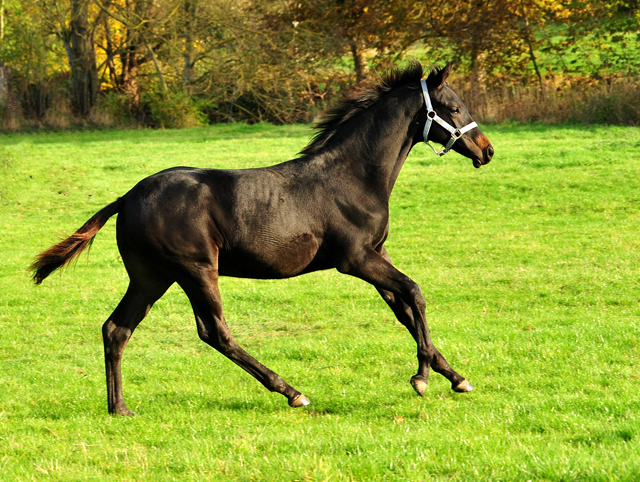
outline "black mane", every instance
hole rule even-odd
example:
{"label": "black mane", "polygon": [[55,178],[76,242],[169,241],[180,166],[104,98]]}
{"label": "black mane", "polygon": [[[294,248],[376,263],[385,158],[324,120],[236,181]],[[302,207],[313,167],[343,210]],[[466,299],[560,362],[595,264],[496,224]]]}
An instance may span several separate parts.
{"label": "black mane", "polygon": [[[304,155],[310,155],[316,153],[323,148],[344,122],[351,118],[360,111],[372,105],[388,92],[407,84],[421,80],[424,74],[422,65],[417,61],[412,61],[405,69],[395,69],[391,71],[377,83],[369,87],[352,97],[342,99],[337,106],[331,108],[324,113],[322,119],[314,128],[317,132],[309,143],[299,154]],[[430,75],[434,75],[437,71],[433,70]]]}

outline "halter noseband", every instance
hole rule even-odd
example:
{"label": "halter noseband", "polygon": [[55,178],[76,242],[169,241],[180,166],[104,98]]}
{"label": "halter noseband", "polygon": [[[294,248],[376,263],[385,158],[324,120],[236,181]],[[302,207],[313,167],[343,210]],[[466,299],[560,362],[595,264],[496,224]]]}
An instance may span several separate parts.
{"label": "halter noseband", "polygon": [[[443,156],[447,153],[455,142],[457,140],[464,134],[478,125],[475,121],[459,129],[451,125],[439,116],[435,111],[432,106],[427,86],[426,80],[421,80],[421,84],[425,103],[427,110],[427,118],[423,133],[423,139],[425,143],[430,146],[436,155]],[[450,133],[451,137],[442,151],[438,152],[428,141],[428,134],[433,121],[435,121]]]}

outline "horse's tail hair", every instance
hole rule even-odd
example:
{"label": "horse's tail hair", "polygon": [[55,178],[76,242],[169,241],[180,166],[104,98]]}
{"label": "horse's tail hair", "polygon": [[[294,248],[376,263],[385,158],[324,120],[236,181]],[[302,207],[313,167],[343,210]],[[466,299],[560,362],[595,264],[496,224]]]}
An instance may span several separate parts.
{"label": "horse's tail hair", "polygon": [[79,256],[84,250],[90,247],[98,231],[106,224],[107,220],[115,214],[119,212],[123,204],[123,198],[118,198],[116,201],[103,208],[94,215],[79,229],[72,235],[37,255],[34,261],[29,268],[30,271],[34,271],[33,279],[36,284],[41,284],[44,279],[57,269],[63,267]]}

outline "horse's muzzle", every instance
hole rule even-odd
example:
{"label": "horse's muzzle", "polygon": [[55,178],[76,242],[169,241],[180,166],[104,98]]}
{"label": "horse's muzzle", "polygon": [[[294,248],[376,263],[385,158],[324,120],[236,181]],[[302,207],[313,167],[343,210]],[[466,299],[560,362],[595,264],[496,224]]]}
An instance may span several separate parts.
{"label": "horse's muzzle", "polygon": [[473,159],[473,164],[475,168],[479,168],[483,165],[488,164],[491,160],[494,154],[494,149],[490,142],[487,139],[487,144],[482,150],[482,158],[478,157]]}

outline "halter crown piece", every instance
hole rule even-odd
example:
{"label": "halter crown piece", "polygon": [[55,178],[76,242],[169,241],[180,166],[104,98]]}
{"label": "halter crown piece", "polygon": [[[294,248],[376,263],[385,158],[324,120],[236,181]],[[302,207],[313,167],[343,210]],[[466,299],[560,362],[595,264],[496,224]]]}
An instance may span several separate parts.
{"label": "halter crown piece", "polygon": [[[459,129],[453,126],[437,115],[432,106],[427,86],[426,80],[421,80],[421,84],[425,103],[427,110],[427,118],[423,133],[423,140],[437,155],[442,156],[448,153],[453,144],[464,134],[473,128],[477,127],[477,123],[474,121]],[[428,141],[428,134],[433,121],[436,122],[450,133],[451,137],[442,151],[438,152]]]}

